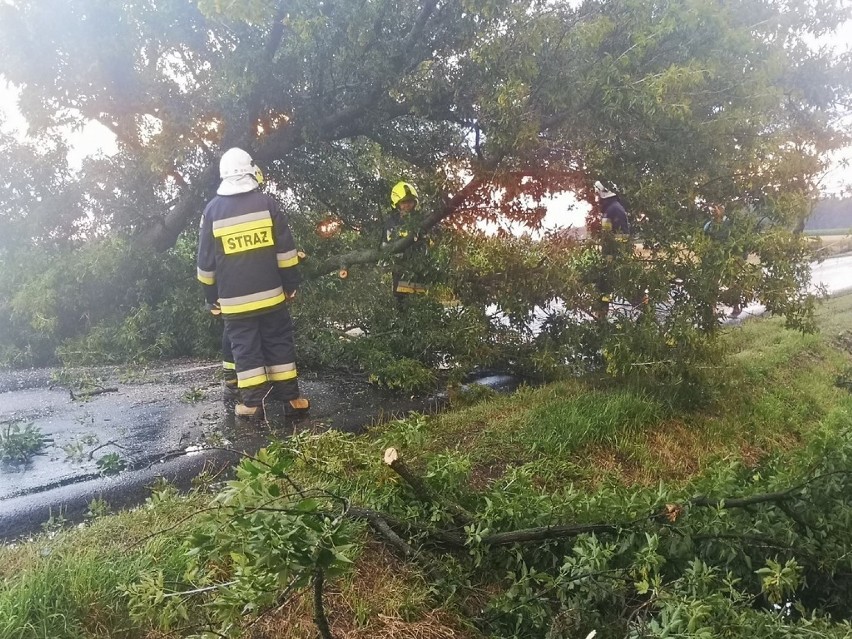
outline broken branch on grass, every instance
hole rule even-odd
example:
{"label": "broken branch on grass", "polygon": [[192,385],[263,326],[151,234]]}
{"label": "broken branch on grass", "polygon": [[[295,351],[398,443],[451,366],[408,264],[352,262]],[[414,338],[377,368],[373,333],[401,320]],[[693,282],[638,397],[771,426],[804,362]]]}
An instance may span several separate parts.
{"label": "broken branch on grass", "polygon": [[686,502],[686,506],[694,506],[713,507],[725,509],[732,508],[743,508],[753,505],[768,503],[775,503],[779,504],[793,498],[795,494],[814,482],[836,475],[852,475],[852,471],[840,470],[813,477],[802,483],[782,491],[766,493],[761,493],[740,498],[720,498],[696,497]]}
{"label": "broken branch on grass", "polygon": [[324,572],[321,568],[317,568],[314,575],[313,586],[314,620],[320,635],[322,639],[333,639],[323,605],[323,594]]}
{"label": "broken branch on grass", "polygon": [[491,534],[482,538],[481,543],[492,546],[505,545],[515,543],[522,543],[575,537],[583,534],[596,533],[618,533],[623,526],[615,524],[583,524],[581,525],[546,526]]}
{"label": "broken branch on grass", "polygon": [[[354,519],[362,519],[368,522],[376,532],[405,557],[412,557],[415,553],[411,546],[396,533],[392,529],[387,520],[385,515],[376,511],[354,507],[350,507],[347,512],[347,516]],[[402,522],[395,522],[399,527]]]}
{"label": "broken branch on grass", "polygon": [[468,525],[473,522],[473,516],[467,510],[432,490],[423,480],[411,471],[401,458],[397,449],[390,447],[384,451],[384,463],[397,473],[410,486],[421,501],[439,504],[444,507],[463,524]]}

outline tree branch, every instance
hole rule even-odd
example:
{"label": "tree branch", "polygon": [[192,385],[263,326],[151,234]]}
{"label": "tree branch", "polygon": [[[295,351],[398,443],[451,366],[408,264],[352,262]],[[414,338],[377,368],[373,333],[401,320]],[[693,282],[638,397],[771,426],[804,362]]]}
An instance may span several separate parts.
{"label": "tree branch", "polygon": [[314,575],[313,586],[314,621],[322,639],[333,639],[325,613],[323,603],[323,593],[324,573],[321,568],[317,568]]}
{"label": "tree branch", "polygon": [[381,248],[357,250],[329,258],[315,265],[307,263],[305,270],[305,279],[313,279],[358,264],[376,263],[385,256],[402,253],[416,242],[415,238],[426,234],[444,219],[456,212],[466,200],[488,180],[480,176],[474,176],[463,188],[432,214],[423,219],[419,228],[422,233],[415,233],[387,244]]}
{"label": "tree branch", "polygon": [[474,521],[471,514],[459,505],[432,490],[423,480],[412,472],[399,455],[398,451],[394,448],[387,448],[384,454],[384,463],[397,473],[410,486],[421,501],[439,504],[444,507],[463,524],[468,525]]}

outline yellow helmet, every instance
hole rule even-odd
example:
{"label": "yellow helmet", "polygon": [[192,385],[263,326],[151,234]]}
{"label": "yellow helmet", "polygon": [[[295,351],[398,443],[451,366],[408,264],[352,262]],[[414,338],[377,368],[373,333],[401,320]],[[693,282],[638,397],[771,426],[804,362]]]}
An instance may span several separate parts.
{"label": "yellow helmet", "polygon": [[413,199],[415,203],[415,207],[418,205],[419,201],[417,192],[414,186],[409,183],[400,180],[393,188],[391,192],[391,201],[393,208],[396,208],[401,202]]}

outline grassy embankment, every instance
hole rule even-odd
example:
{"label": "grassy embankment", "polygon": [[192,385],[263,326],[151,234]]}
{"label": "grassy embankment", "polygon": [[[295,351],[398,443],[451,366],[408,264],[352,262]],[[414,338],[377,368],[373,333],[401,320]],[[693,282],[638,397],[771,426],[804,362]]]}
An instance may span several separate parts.
{"label": "grassy embankment", "polygon": [[[852,420],[852,393],[836,381],[852,378],[852,295],[831,300],[819,310],[820,334],[806,336],[783,330],[779,320],[752,321],[728,332],[729,368],[718,371],[718,387],[710,404],[693,410],[670,406],[665,399],[571,380],[536,389],[523,389],[510,397],[493,397],[478,404],[429,419],[411,419],[378,428],[360,439],[337,435],[318,439],[313,452],[323,455],[323,471],[344,476],[358,473],[365,459],[376,462],[369,472],[388,484],[398,480],[380,461],[384,446],[396,445],[412,465],[440,482],[440,467],[464,465],[465,488],[475,494],[519,472],[543,492],[564,490],[567,485],[591,495],[602,486],[620,484],[644,488],[662,484],[681,486],[733,459],[753,468],[769,455],[789,456],[791,463],[808,463],[800,454],[811,441]],[[141,571],[157,566],[167,574],[179,574],[184,563],[180,544],[195,523],[191,513],[210,498],[200,493],[181,499],[166,490],[137,511],[102,517],[85,529],[68,530],[0,550],[0,638],[125,637],[159,638],[165,636],[130,620],[121,587]],[[366,534],[354,569],[327,592],[327,610],[336,637],[480,637],[451,609],[433,601],[428,582],[415,566],[404,563]],[[309,594],[298,598],[254,627],[255,636],[315,637]]]}

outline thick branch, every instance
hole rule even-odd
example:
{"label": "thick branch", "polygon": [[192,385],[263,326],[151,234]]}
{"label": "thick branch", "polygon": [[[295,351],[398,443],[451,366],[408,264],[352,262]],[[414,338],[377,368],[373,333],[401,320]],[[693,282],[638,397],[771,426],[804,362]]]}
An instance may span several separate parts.
{"label": "thick branch", "polygon": [[493,534],[482,538],[482,543],[486,545],[495,546],[517,543],[525,543],[555,539],[561,539],[575,537],[583,534],[594,533],[604,533],[613,534],[619,532],[621,526],[613,524],[588,524],[582,525],[551,526],[532,528]]}
{"label": "thick branch", "polygon": [[323,593],[324,573],[321,568],[317,568],[314,576],[313,585],[314,620],[322,639],[333,639],[323,605]]}
{"label": "thick branch", "polygon": [[[415,554],[411,546],[392,530],[387,520],[387,516],[376,511],[354,507],[351,507],[347,512],[347,516],[354,519],[362,519],[367,521],[379,535],[383,538],[404,557],[411,557]],[[394,523],[401,525],[399,521]]]}
{"label": "thick branch", "polygon": [[120,390],[116,387],[100,387],[82,391],[75,393],[73,390],[69,389],[70,398],[73,400],[90,398],[101,394],[117,392]]}
{"label": "thick branch", "polygon": [[401,253],[415,243],[417,237],[421,237],[427,233],[444,219],[456,212],[462,205],[486,180],[480,176],[475,176],[454,196],[445,202],[445,204],[430,215],[424,218],[420,226],[420,233],[415,233],[389,243],[382,248],[364,249],[354,251],[329,258],[315,265],[306,264],[305,275],[308,280],[359,264],[367,264],[376,263],[385,256]]}
{"label": "thick branch", "polygon": [[[370,522],[379,518],[393,530],[410,532],[412,531],[436,544],[446,547],[461,549],[465,547],[465,536],[439,529],[414,521],[402,521],[382,512],[351,506],[346,513],[346,518]],[[376,529],[381,533],[380,529]]]}
{"label": "thick branch", "polygon": [[181,195],[175,206],[168,211],[165,216],[157,221],[156,225],[143,230],[135,239],[136,244],[161,252],[165,251],[172,247],[180,234],[187,225],[189,221],[200,217],[209,194],[208,189],[209,185],[214,184],[218,174],[218,165],[214,163],[207,166],[201,173],[193,179],[191,184],[183,190]]}
{"label": "thick branch", "polygon": [[[386,119],[392,119],[410,111],[409,105],[398,103],[388,98],[385,83],[380,83],[368,91],[362,99],[318,121],[310,118],[310,109],[305,109],[285,125],[265,138],[253,152],[258,163],[268,165],[278,160],[313,138],[328,140],[342,139],[365,133],[362,117],[382,112]],[[205,187],[215,182],[217,167],[212,164],[205,169],[192,186],[183,190],[178,202],[160,222],[140,232],[136,239],[138,243],[158,251],[165,251],[173,246],[179,234],[203,209],[207,195]],[[420,55],[409,58],[414,45],[422,39],[428,22],[438,4],[437,0],[431,0],[425,3],[410,30],[400,42],[392,70],[385,78],[390,82],[407,68],[415,66],[421,61]],[[253,146],[249,143],[254,136],[252,127],[261,109],[262,90],[259,84],[246,101],[247,121],[227,122],[225,128],[227,142],[223,141],[224,146],[238,145]],[[275,17],[263,51],[263,59],[266,64],[273,60],[285,33],[282,7]],[[380,258],[376,251],[365,254],[340,258],[322,268],[320,274],[333,272],[350,264],[374,262]]]}
{"label": "thick branch", "polygon": [[398,451],[394,448],[387,448],[384,454],[384,463],[388,466],[408,483],[420,499],[424,501],[438,504],[444,507],[460,521],[466,525],[472,523],[473,519],[472,515],[465,509],[432,490],[422,479],[412,472],[400,457]]}

